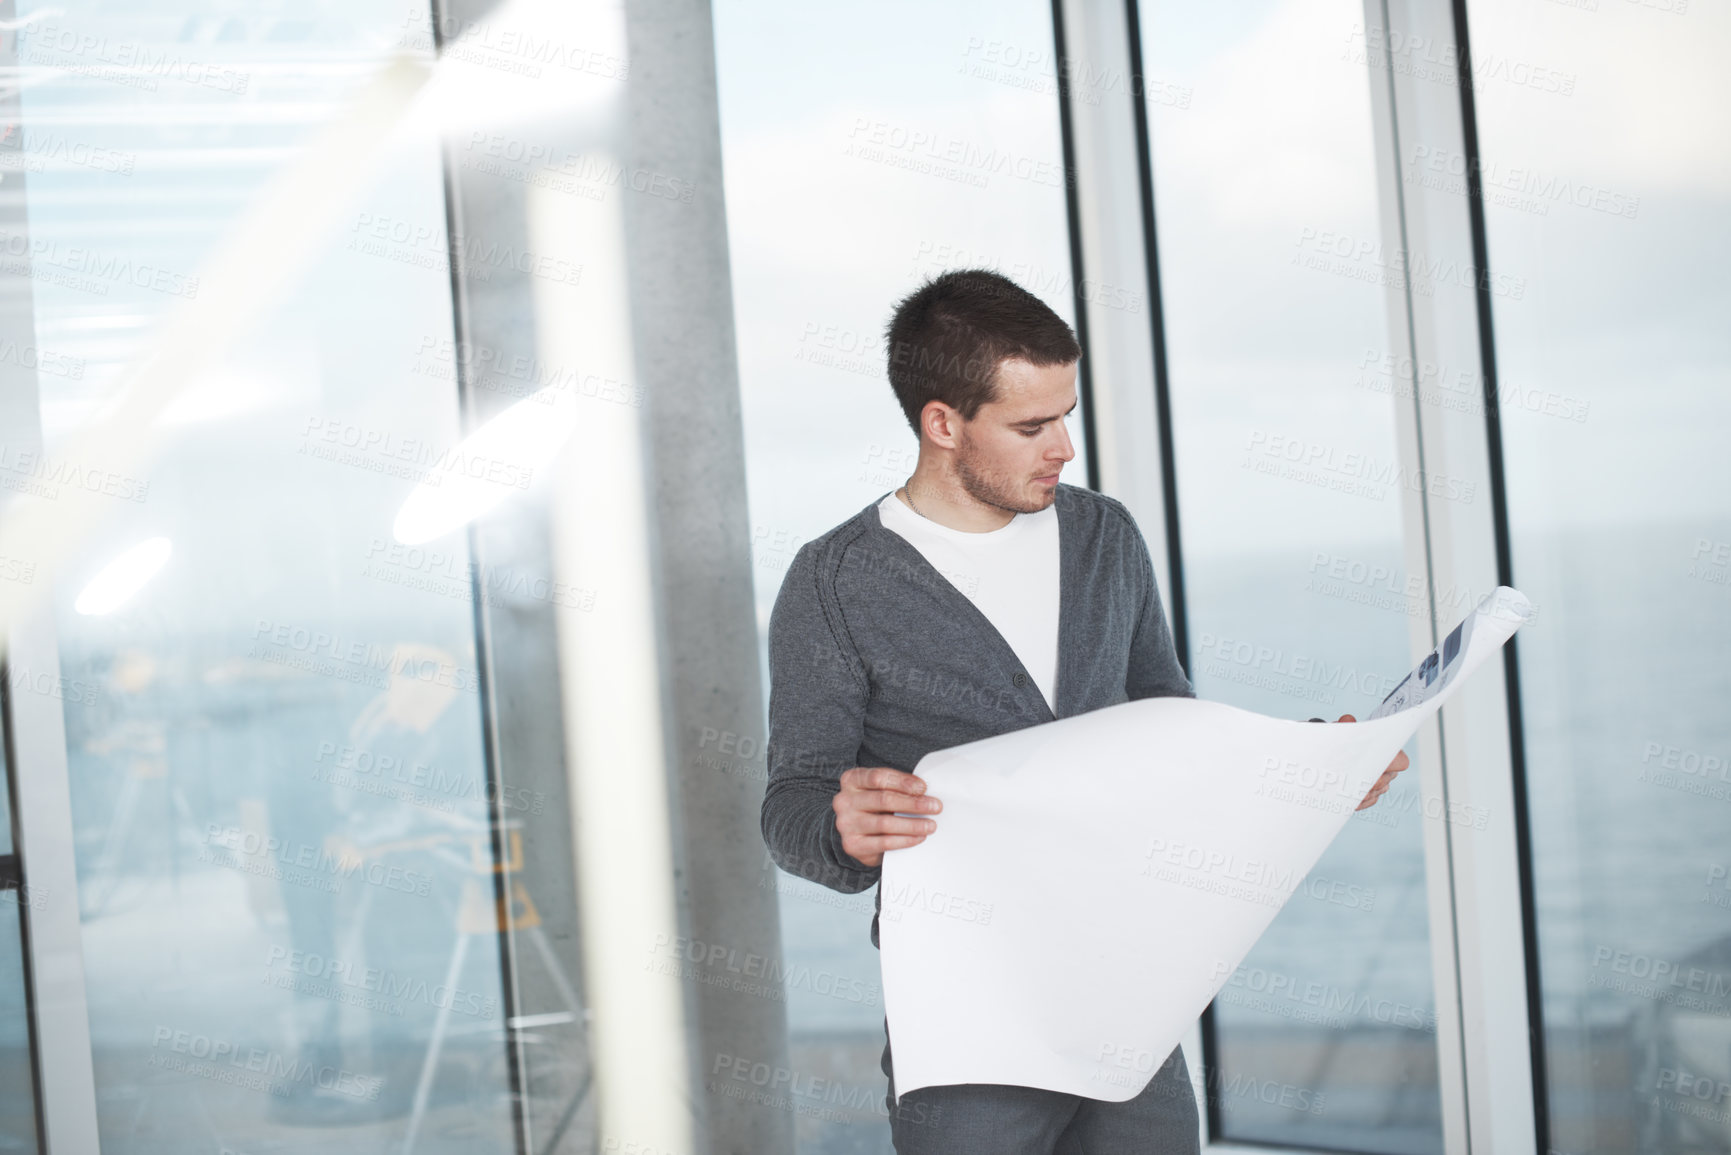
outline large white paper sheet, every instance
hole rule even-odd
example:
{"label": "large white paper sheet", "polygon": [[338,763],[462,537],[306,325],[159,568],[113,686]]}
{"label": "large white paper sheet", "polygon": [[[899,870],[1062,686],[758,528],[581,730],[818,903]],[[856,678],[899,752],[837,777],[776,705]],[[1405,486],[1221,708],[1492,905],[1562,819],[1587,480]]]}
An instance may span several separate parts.
{"label": "large white paper sheet", "polygon": [[1134,701],[929,754],[914,769],[944,806],[936,831],[921,844],[885,853],[881,876],[880,963],[897,1097],[920,1087],[969,1083],[1018,1084],[1122,1102],[1136,1096],[1238,966],[1401,747],[1479,664],[1494,654],[1532,612],[1527,598],[1509,587],[1498,587],[1364,721],[1323,725],[1271,718],[1218,703],[1173,697]]}

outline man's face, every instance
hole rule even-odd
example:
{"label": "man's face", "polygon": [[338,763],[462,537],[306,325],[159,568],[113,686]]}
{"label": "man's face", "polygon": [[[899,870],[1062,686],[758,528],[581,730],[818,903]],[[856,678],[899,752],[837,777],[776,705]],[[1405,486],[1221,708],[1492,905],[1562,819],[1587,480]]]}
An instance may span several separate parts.
{"label": "man's face", "polygon": [[1014,358],[1000,364],[997,377],[998,400],[983,405],[971,422],[956,418],[956,467],[959,480],[969,495],[982,503],[1016,513],[1035,513],[1052,505],[1062,466],[1075,456],[1064,418],[1076,405],[1076,363],[1042,368]]}

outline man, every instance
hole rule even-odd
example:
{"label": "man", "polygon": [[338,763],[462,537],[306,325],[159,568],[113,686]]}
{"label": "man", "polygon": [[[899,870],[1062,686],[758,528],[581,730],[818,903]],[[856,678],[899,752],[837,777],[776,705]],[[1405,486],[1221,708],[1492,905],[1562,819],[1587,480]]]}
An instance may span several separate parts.
{"label": "man", "polygon": [[[770,620],[769,781],[761,813],[763,835],[776,864],[845,894],[877,883],[884,853],[918,844],[937,829],[941,803],[911,771],[925,753],[1135,699],[1194,694],[1174,652],[1145,541],[1122,503],[1058,479],[1075,452],[1063,419],[1075,408],[1079,347],[1068,325],[1033,295],[989,270],[960,270],[930,280],[899,304],[887,328],[888,376],[919,443],[917,466],[907,484],[801,548],[789,566]],[[1198,1150],[1197,1111],[1182,1052],[1176,1048],[1139,1095],[1121,1104],[1028,1087],[974,1084],[920,1088],[896,1102],[888,1021],[881,1067],[890,1080],[891,1135],[899,1155],[1121,1155]],[[1407,760],[1400,755],[1361,804],[1374,803]]]}

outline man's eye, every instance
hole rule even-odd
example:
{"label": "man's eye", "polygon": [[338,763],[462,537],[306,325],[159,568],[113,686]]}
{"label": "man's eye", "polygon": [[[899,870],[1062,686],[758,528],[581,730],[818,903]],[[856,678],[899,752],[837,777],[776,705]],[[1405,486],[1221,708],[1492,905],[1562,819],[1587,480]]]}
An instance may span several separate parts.
{"label": "man's eye", "polygon": [[1033,429],[1025,429],[1017,430],[1025,437],[1032,437],[1038,434],[1039,428],[1037,427]]}

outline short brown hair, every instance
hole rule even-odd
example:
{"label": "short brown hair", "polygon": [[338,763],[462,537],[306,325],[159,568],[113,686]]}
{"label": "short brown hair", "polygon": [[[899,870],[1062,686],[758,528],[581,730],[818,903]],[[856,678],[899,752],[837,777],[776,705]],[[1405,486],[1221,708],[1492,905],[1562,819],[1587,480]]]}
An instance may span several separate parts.
{"label": "short brown hair", "polygon": [[1070,364],[1080,359],[1081,349],[1070,326],[1040,299],[999,273],[984,269],[951,270],[927,281],[898,304],[886,328],[887,374],[911,427],[918,436],[921,412],[930,401],[939,400],[957,410],[965,420],[972,420],[982,406],[997,399],[997,370],[1003,361],[1014,358],[1042,367]]}

